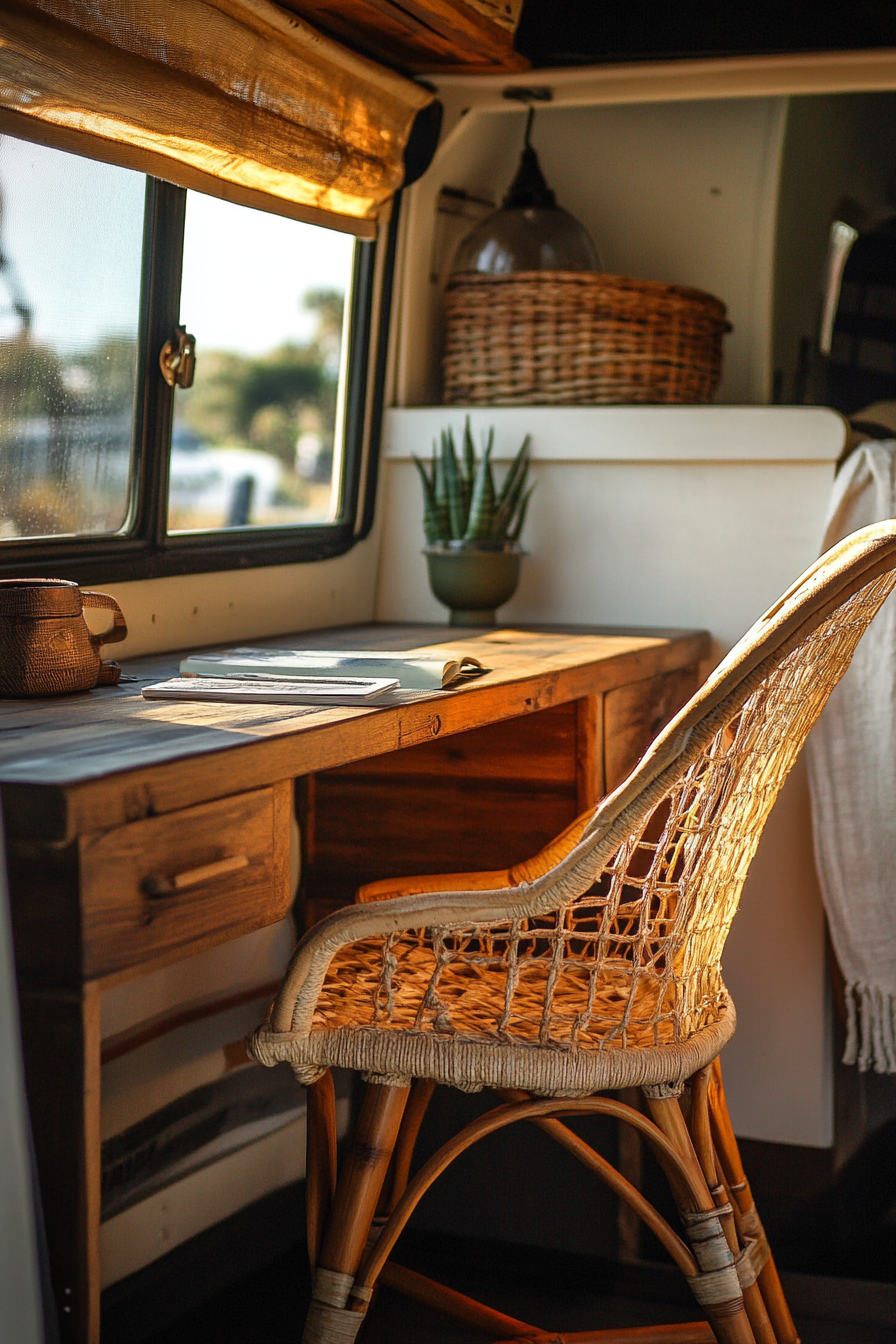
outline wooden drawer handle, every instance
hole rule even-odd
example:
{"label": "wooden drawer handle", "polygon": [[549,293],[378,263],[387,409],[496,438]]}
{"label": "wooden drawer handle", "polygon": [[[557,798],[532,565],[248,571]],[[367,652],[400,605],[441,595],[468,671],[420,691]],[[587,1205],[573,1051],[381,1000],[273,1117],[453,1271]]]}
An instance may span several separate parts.
{"label": "wooden drawer handle", "polygon": [[245,855],[237,855],[203,865],[171,876],[150,876],[145,879],[143,885],[148,896],[155,897],[170,895],[189,887],[205,882],[214,878],[240,870],[249,866],[249,858]]}

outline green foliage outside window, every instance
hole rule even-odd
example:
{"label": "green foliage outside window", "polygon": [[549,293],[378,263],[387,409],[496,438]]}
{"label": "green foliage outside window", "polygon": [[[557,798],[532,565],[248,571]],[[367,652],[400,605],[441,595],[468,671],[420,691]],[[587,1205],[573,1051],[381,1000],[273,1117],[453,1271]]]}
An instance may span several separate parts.
{"label": "green foliage outside window", "polygon": [[317,316],[317,329],[308,344],[286,343],[255,357],[222,350],[199,350],[196,384],[178,403],[179,419],[204,442],[217,447],[250,447],[273,454],[291,469],[296,465],[297,446],[304,432],[318,435],[320,443],[315,462],[308,464],[307,474],[313,479],[328,480],[333,451],[339,371],[338,365],[344,298],[337,290],[317,290],[306,293],[303,305]]}

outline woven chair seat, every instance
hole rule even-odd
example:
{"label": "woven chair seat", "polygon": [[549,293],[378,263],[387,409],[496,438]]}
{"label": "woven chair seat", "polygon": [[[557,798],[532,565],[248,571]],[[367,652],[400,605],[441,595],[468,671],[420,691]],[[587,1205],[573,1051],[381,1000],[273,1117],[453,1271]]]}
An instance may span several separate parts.
{"label": "woven chair seat", "polygon": [[687,1040],[676,1040],[674,1014],[658,1012],[656,981],[644,981],[643,992],[632,995],[629,974],[607,971],[592,998],[589,1021],[581,1026],[582,1006],[589,1001],[589,973],[582,967],[569,968],[552,994],[550,1017],[545,1014],[545,994],[551,972],[549,959],[538,959],[522,972],[512,1000],[513,1012],[506,1014],[506,974],[491,974],[493,958],[482,952],[480,966],[465,961],[442,969],[435,997],[431,991],[436,961],[432,941],[423,933],[393,941],[388,953],[395,960],[390,998],[383,988],[383,938],[372,938],[353,943],[335,956],[318,1000],[310,1034],[276,1033],[263,1027],[253,1039],[253,1053],[266,1063],[289,1062],[302,1082],[312,1082],[325,1067],[347,1067],[376,1078],[427,1078],[471,1093],[487,1086],[521,1088],[535,1095],[569,1097],[631,1086],[670,1084],[674,1087],[712,1060],[735,1031],[735,1010],[723,987],[703,1006],[700,1021]]}

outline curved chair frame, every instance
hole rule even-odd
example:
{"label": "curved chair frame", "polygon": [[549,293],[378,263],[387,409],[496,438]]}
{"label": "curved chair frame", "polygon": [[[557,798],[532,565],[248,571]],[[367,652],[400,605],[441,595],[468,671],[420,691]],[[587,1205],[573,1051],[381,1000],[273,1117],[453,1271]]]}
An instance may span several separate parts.
{"label": "curved chair frame", "polygon": [[[501,873],[403,879],[362,887],[356,904],[323,920],[299,944],[270,1015],[249,1044],[261,1063],[287,1059],[309,1090],[308,1241],[316,1271],[305,1344],[354,1340],[378,1278],[468,1321],[494,1338],[593,1341],[664,1339],[667,1344],[797,1344],[795,1331],[741,1165],[724,1098],[718,1054],[734,1029],[734,1013],[719,973],[719,959],[744,878],[776,794],[856,644],[896,581],[896,521],[858,532],[823,557],[763,616],[655,741],[625,783],[531,861]],[[686,1276],[710,1323],[560,1336],[545,1334],[387,1262],[393,1245],[418,1201],[448,1163],[483,1135],[522,1119],[537,1123],[610,1186],[654,1231]],[[561,1115],[606,1113],[634,1127],[655,1152],[669,1180],[689,1246],[628,1182],[561,1122]],[[413,1147],[434,1083],[498,1089],[505,1103],[468,1126],[409,1179]],[[360,1068],[369,1083],[349,1154],[336,1184],[334,1111],[329,1066]],[[510,1008],[519,978],[516,940],[522,937],[540,981],[541,1017],[528,1021]],[[469,1007],[496,964],[506,985],[504,1014],[490,1027],[493,1001],[470,1015]],[[574,988],[588,1000],[573,1019],[566,1002],[553,1017],[552,995],[566,965]],[[596,1091],[641,1085],[652,1118]],[[462,970],[453,997],[433,988],[454,957]],[[596,993],[607,981],[619,1020],[593,1014]],[[415,1017],[397,1000],[407,984],[417,996]],[[663,880],[645,879],[644,854]]]}

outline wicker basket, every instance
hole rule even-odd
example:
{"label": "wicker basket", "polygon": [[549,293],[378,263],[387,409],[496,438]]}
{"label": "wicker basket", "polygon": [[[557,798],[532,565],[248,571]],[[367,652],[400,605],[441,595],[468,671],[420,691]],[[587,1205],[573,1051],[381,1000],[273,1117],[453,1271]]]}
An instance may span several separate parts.
{"label": "wicker basket", "polygon": [[543,404],[708,403],[720,380],[723,334],[727,328],[725,304],[708,293],[685,287],[593,272],[546,271],[494,276],[463,273],[453,278],[446,293],[447,333],[444,366],[446,404]]}

